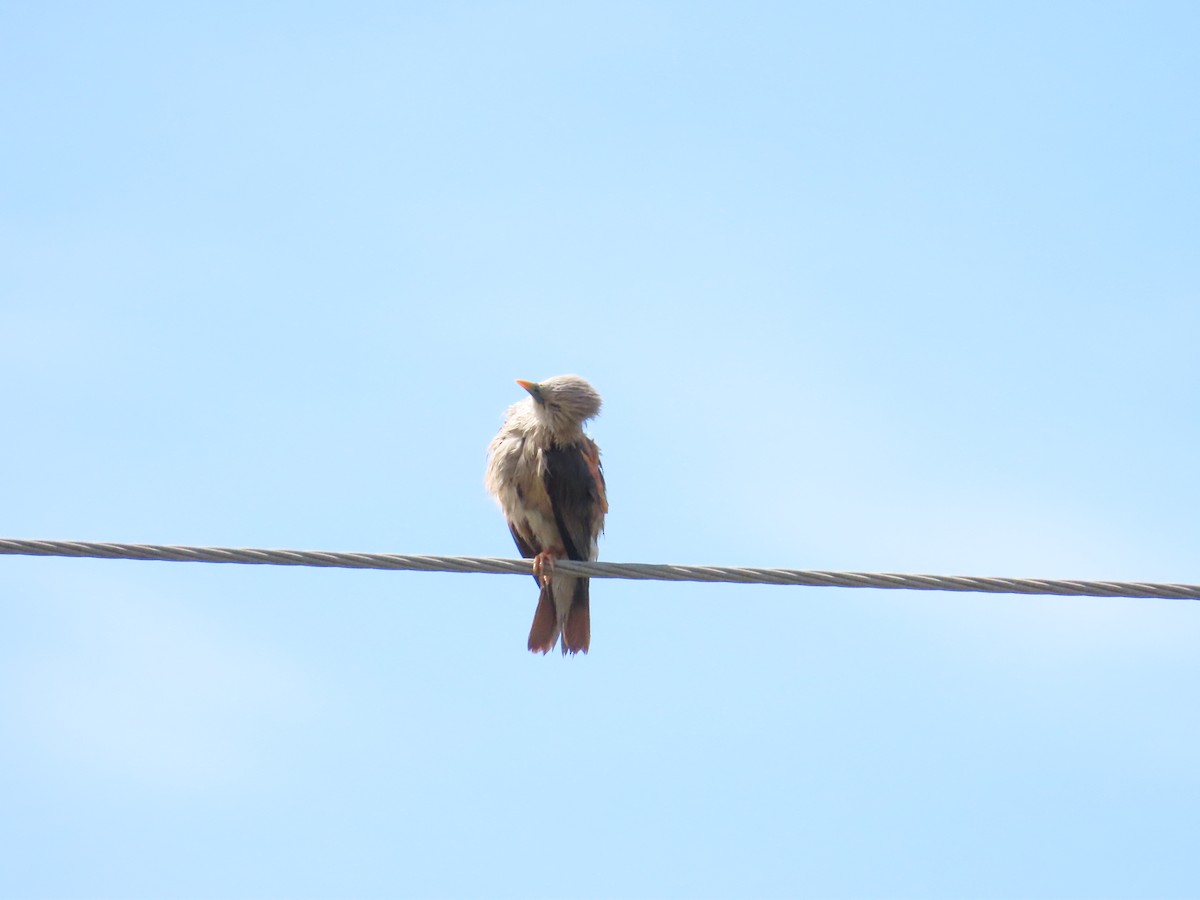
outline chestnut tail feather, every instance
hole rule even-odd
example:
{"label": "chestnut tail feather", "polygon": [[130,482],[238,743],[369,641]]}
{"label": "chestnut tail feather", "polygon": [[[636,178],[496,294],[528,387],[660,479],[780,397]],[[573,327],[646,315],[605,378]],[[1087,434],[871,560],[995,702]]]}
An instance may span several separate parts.
{"label": "chestnut tail feather", "polygon": [[528,639],[528,649],[532,652],[548,653],[553,648],[559,633],[551,586],[547,584],[542,586]]}
{"label": "chestnut tail feather", "polygon": [[547,653],[553,649],[561,634],[563,654],[587,653],[590,646],[589,578],[573,579],[571,604],[565,611],[564,617],[560,621],[554,600],[553,583],[542,586],[530,631],[527,646],[531,652]]}
{"label": "chestnut tail feather", "polygon": [[570,607],[563,626],[562,641],[564,655],[568,652],[572,654],[579,652],[587,653],[590,645],[590,594],[588,578],[579,578],[576,582]]}

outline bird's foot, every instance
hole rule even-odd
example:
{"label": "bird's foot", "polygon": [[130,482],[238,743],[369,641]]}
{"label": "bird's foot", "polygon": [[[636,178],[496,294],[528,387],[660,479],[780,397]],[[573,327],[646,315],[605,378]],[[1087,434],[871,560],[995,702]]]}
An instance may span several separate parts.
{"label": "bird's foot", "polygon": [[555,563],[559,556],[558,552],[551,550],[547,550],[539,553],[534,557],[532,565],[533,573],[543,585],[548,584],[554,569]]}

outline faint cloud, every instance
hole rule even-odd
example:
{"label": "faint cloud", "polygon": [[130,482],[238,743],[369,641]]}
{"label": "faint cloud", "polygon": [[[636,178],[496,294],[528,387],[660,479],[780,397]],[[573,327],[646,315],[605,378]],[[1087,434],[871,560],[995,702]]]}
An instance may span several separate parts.
{"label": "faint cloud", "polygon": [[208,788],[241,781],[255,774],[309,716],[314,698],[306,677],[285,659],[199,613],[183,598],[162,596],[138,581],[110,580],[58,585],[39,602],[50,621],[39,623],[40,644],[22,649],[9,683],[15,713],[34,759],[43,759],[81,772],[174,788]]}
{"label": "faint cloud", "polygon": [[95,356],[96,340],[91,328],[77,317],[65,316],[58,310],[46,311],[30,309],[11,309],[0,311],[0,335],[4,336],[0,344],[3,349],[4,368],[19,371],[27,376],[32,371],[59,373],[64,366],[87,365]]}

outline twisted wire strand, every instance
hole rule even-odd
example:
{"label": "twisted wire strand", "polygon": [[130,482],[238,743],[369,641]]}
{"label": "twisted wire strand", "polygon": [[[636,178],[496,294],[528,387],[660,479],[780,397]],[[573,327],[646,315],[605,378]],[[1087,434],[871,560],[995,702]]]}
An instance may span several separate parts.
{"label": "twisted wire strand", "polygon": [[[1182,599],[1200,599],[1200,585],[1186,584],[848,572],[762,568],[564,561],[556,563],[558,571],[597,578],[943,591],[1070,596]],[[322,567],[439,572],[531,575],[532,560],[479,557],[413,555],[274,549],[207,547],[0,538],[0,555],[13,555]]]}

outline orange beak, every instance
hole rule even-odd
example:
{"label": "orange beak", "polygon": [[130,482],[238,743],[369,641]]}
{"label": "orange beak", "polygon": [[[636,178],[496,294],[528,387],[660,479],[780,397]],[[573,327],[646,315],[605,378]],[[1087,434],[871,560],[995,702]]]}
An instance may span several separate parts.
{"label": "orange beak", "polygon": [[519,380],[518,379],[516,383],[529,392],[535,401],[540,404],[543,402],[543,399],[539,383]]}

